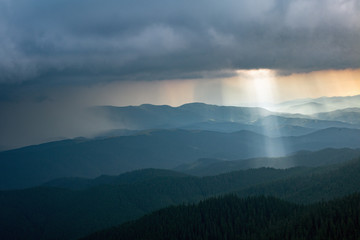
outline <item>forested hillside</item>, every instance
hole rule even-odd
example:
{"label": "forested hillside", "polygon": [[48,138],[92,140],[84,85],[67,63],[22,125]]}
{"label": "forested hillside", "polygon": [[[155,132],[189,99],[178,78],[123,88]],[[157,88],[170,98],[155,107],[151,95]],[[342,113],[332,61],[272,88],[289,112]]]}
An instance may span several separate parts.
{"label": "forested hillside", "polygon": [[340,165],[328,166],[320,168],[296,168],[280,170],[265,168],[240,171],[209,177],[200,178],[163,170],[159,171],[154,169],[137,171],[116,177],[104,177],[84,182],[78,179],[71,179],[52,182],[48,186],[14,191],[0,191],[0,236],[5,239],[72,239],[140,217],[155,210],[172,205],[184,203],[195,203],[210,197],[230,193],[235,193],[243,197],[254,195],[271,195],[295,202],[306,203],[312,203],[326,199],[331,199],[356,192],[360,189],[360,164],[360,160],[354,160]]}
{"label": "forested hillside", "polygon": [[267,240],[290,239],[298,240],[307,239],[324,239],[331,240],[360,239],[360,194],[354,194],[344,198],[329,202],[323,202],[307,206],[297,205],[270,197],[253,197],[242,199],[235,196],[229,196],[207,200],[195,205],[183,205],[175,207],[170,207],[153,213],[133,222],[126,223],[121,226],[95,233],[84,239],[90,240],[107,239],[135,240],[139,239],[156,240],[165,240],[169,239],[180,240],[237,239],[248,239]]}

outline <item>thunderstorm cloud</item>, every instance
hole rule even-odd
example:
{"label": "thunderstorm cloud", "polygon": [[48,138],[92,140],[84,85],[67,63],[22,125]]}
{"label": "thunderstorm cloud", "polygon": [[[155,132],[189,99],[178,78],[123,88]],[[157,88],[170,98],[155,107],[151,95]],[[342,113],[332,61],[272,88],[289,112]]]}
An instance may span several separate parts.
{"label": "thunderstorm cloud", "polygon": [[184,1],[166,0],[124,0],[120,1],[78,0],[74,1],[66,0],[0,0],[0,82],[3,86],[31,82],[38,82],[46,84],[59,83],[81,84],[101,81],[132,80],[151,80],[193,78],[208,75],[231,74],[233,70],[240,69],[269,68],[284,74],[317,70],[353,68],[360,68],[360,2],[356,0],[208,0]]}

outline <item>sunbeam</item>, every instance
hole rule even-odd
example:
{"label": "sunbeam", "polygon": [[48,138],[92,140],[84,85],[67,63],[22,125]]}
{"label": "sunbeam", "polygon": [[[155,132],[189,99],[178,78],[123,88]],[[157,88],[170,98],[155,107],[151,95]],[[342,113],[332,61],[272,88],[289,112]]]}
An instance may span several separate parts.
{"label": "sunbeam", "polygon": [[[272,108],[275,101],[275,97],[277,93],[277,86],[275,77],[276,77],[275,71],[268,69],[258,69],[254,70],[239,70],[238,73],[241,77],[250,80],[252,84],[253,97],[255,101],[255,105],[258,107],[268,108]],[[258,121],[263,130],[263,134],[270,137],[268,141],[265,141],[265,145],[266,155],[269,157],[283,156],[285,153],[285,147],[283,143],[280,138],[275,138],[271,136],[281,136],[281,127],[276,116],[268,116],[258,120]]]}

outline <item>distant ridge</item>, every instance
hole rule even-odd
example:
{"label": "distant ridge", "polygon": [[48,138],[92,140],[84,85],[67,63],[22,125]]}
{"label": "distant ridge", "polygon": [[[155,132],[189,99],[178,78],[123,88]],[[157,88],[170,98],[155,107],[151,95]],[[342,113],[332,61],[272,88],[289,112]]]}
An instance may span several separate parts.
{"label": "distant ridge", "polygon": [[216,131],[223,132],[233,132],[241,130],[248,130],[272,137],[304,135],[317,130],[332,127],[360,128],[360,123],[354,121],[346,122],[344,117],[339,116],[339,119],[327,119],[325,116],[320,119],[313,115],[296,114],[273,112],[262,108],[252,107],[218,106],[201,103],[189,103],[177,107],[173,107],[166,105],[157,105],[145,104],[138,106],[117,107],[113,106],[100,106],[92,109],[97,115],[102,116],[114,126],[114,130],[100,135],[103,136],[127,135],[132,132],[141,130],[152,129],[172,129],[172,128]]}
{"label": "distant ridge", "polygon": [[204,176],[215,175],[237,170],[246,169],[265,167],[270,167],[280,169],[303,166],[304,167],[316,167],[343,162],[352,159],[360,157],[360,149],[351,149],[347,148],[339,149],[327,148],[315,152],[307,151],[300,151],[294,154],[287,156],[276,158],[256,158],[233,161],[207,158],[203,158],[191,163],[183,164],[173,169],[174,170],[198,176]]}
{"label": "distant ridge", "polygon": [[319,119],[323,119],[336,121],[340,121],[353,124],[360,124],[360,108],[344,108],[346,109],[342,109],[329,112],[323,112],[315,114],[313,116]]}
{"label": "distant ridge", "polygon": [[[278,111],[290,111],[291,113],[298,112],[305,114],[312,114],[322,112],[327,112],[341,109],[350,108],[360,108],[360,95],[355,95],[353,96],[343,96],[325,97],[304,99],[300,99],[292,100],[280,103],[274,108]],[[301,108],[301,106],[306,106],[305,108]]]}
{"label": "distant ridge", "polygon": [[314,132],[310,134],[301,136],[270,138],[266,136],[245,130],[232,133],[223,133],[210,131],[173,129],[151,130],[138,133],[136,135],[115,137],[94,140],[84,139],[67,140],[27,147],[9,151],[0,152],[0,189],[11,189],[31,187],[42,184],[53,179],[65,177],[95,177],[105,174],[114,175],[128,171],[144,168],[162,168],[171,169],[181,164],[193,162],[200,158],[217,158],[231,160],[235,160],[268,156],[277,157],[303,150],[315,151],[325,148],[360,148],[360,129],[330,128]]}
{"label": "distant ridge", "polygon": [[104,106],[93,108],[96,114],[102,114],[115,124],[118,123],[120,127],[131,129],[166,128],[169,128],[185,126],[191,124],[212,120],[213,121],[247,123],[253,121],[260,117],[269,115],[272,113],[264,108],[248,107],[235,107],[211,105],[202,103],[189,103],[177,107],[173,107],[166,105],[157,105],[145,104],[138,106],[117,107],[113,106]]}

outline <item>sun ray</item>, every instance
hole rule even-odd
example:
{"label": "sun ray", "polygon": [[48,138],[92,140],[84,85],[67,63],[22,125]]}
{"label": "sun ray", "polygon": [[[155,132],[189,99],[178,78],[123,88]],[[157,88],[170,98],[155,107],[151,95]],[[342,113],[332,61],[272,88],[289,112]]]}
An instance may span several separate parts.
{"label": "sun ray", "polygon": [[[253,70],[239,70],[238,73],[241,78],[245,78],[249,81],[251,81],[251,87],[253,95],[254,101],[256,107],[271,108],[274,104],[277,93],[276,75],[274,70],[266,69],[255,69]],[[281,136],[281,127],[276,117],[272,116],[269,116],[258,120],[261,124],[262,130],[263,135],[270,137],[265,143],[266,155],[269,157],[283,156],[285,153],[285,147],[283,143],[280,138],[275,138],[272,136]]]}

